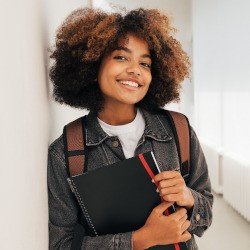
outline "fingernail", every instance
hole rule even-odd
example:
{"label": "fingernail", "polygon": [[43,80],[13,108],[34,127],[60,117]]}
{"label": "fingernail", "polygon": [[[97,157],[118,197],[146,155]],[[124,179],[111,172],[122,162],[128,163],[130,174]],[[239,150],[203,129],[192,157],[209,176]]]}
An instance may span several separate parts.
{"label": "fingernail", "polygon": [[155,183],[154,179],[152,179],[152,182]]}
{"label": "fingernail", "polygon": [[156,190],[157,193],[159,193],[158,187]]}

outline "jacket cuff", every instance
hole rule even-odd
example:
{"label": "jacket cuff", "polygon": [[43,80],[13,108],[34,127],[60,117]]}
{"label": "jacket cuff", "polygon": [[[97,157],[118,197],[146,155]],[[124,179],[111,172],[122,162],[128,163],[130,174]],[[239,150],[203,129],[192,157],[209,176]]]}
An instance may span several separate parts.
{"label": "jacket cuff", "polygon": [[203,196],[197,192],[191,189],[190,189],[194,198],[194,206],[192,212],[192,213],[190,216],[190,223],[191,223],[189,228],[188,231],[192,231],[198,227],[207,227],[208,225],[208,223],[206,217],[206,205]]}
{"label": "jacket cuff", "polygon": [[128,233],[124,233],[116,234],[114,240],[114,250],[129,249],[133,250],[132,249],[132,232],[126,232]]}

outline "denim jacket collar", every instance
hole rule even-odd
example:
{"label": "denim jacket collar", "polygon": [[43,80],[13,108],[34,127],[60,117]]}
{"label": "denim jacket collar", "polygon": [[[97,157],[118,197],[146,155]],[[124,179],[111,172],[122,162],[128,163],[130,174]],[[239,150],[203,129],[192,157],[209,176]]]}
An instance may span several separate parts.
{"label": "denim jacket collar", "polygon": [[[162,114],[152,114],[145,110],[141,110],[142,113],[145,120],[145,128],[144,135],[145,137],[149,137],[157,141],[168,141],[172,139],[165,127],[162,123],[159,117]],[[87,115],[86,124],[86,145],[89,146],[95,146],[101,143],[111,136],[105,133],[98,122],[96,114],[95,114],[91,112]]]}

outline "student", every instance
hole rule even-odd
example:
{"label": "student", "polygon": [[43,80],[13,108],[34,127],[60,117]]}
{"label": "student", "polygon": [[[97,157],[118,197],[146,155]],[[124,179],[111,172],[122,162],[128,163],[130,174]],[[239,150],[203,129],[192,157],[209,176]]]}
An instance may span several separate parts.
{"label": "student", "polygon": [[[70,249],[74,241],[78,241],[82,249],[146,249],[154,245],[169,244],[186,241],[190,250],[198,249],[193,235],[201,236],[211,223],[213,199],[207,167],[203,153],[195,133],[191,127],[191,161],[190,180],[186,184],[180,173],[178,155],[170,126],[166,116],[160,108],[170,102],[179,100],[180,84],[189,73],[190,64],[188,57],[177,40],[171,36],[175,29],[171,27],[168,17],[157,10],[147,10],[142,8],[128,12],[124,15],[119,13],[107,13],[100,10],[88,9],[79,9],[70,14],[57,31],[56,45],[51,55],[55,62],[50,71],[50,77],[53,83],[55,100],[73,107],[85,109],[90,111],[86,119],[86,143],[88,155],[85,165],[85,171],[89,171],[133,156],[143,152],[153,151],[162,172],[154,177],[154,181],[159,181],[159,193],[165,201],[153,209],[144,226],[136,231],[95,237],[89,236],[88,229],[79,205],[67,182],[67,175],[62,135],[50,145],[48,165],[49,225],[49,239],[50,249]],[[169,216],[164,216],[163,212],[175,202],[181,207]],[[84,229],[82,236],[77,235],[74,228],[81,223]]]}

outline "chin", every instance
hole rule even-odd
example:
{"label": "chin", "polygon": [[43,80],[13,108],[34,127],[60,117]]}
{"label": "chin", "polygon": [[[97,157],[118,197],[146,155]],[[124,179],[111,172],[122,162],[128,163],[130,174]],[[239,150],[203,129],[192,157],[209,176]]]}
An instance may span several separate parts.
{"label": "chin", "polygon": [[135,105],[141,101],[142,100],[138,100],[130,101],[132,100],[128,101],[124,101],[123,103],[129,105]]}
{"label": "chin", "polygon": [[125,104],[134,105],[140,102],[143,98],[125,98],[120,101]]}

